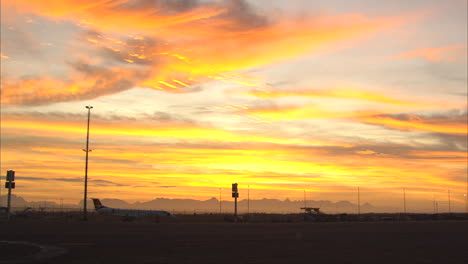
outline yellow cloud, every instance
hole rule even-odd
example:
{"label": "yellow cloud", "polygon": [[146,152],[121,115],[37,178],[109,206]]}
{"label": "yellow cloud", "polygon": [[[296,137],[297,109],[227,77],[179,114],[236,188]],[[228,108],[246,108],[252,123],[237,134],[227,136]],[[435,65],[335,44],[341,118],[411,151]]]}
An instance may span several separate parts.
{"label": "yellow cloud", "polygon": [[310,104],[309,105],[299,106],[282,106],[278,107],[258,108],[250,108],[246,110],[240,111],[246,114],[263,119],[274,121],[289,120],[323,119],[342,118],[352,118],[362,116],[372,116],[380,113],[377,111],[330,111],[316,105]]}
{"label": "yellow cloud", "polygon": [[262,91],[254,90],[247,93],[249,95],[262,98],[273,98],[290,97],[294,96],[299,97],[324,98],[347,99],[353,99],[369,101],[374,102],[395,105],[414,105],[415,102],[410,101],[406,100],[393,98],[382,94],[357,89],[335,88],[337,89],[321,90],[314,90],[310,89],[296,90],[283,91],[273,90],[269,91],[269,90]]}

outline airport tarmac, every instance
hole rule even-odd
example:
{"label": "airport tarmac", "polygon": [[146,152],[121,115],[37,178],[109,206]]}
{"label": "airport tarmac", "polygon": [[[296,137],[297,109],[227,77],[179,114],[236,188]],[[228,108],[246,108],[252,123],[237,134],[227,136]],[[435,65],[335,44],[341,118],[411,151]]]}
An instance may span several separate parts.
{"label": "airport tarmac", "polygon": [[[287,223],[146,223],[124,222],[77,222],[43,221],[27,219],[7,222],[1,221],[0,238],[5,244],[10,241],[39,245],[59,250],[60,254],[39,259],[15,262],[15,257],[8,254],[8,260],[0,254],[0,263],[183,263],[269,263],[459,263],[468,263],[468,221],[383,222]],[[17,247],[15,252],[21,255],[21,249]],[[7,251],[9,246],[0,246]]]}

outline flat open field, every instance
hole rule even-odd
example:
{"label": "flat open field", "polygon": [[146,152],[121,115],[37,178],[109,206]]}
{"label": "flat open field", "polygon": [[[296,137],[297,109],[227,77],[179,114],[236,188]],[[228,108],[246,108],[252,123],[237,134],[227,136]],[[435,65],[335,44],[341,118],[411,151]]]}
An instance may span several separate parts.
{"label": "flat open field", "polygon": [[[288,223],[146,223],[124,222],[58,222],[34,220],[1,221],[0,241],[23,241],[58,247],[67,250],[64,254],[41,261],[35,260],[33,263],[219,263],[379,263],[468,263],[468,221],[383,222]],[[13,263],[11,256],[6,259],[0,253],[0,263]]]}

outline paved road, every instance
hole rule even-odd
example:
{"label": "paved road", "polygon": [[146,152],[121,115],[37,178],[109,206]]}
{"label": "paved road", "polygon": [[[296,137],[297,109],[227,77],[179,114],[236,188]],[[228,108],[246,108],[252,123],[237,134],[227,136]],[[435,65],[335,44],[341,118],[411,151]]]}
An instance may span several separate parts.
{"label": "paved road", "polygon": [[67,253],[43,262],[52,264],[59,263],[209,263],[225,264],[234,263],[422,263],[468,263],[468,221],[408,222],[346,223],[276,223],[258,224],[210,223],[145,223],[47,222],[28,220],[1,223],[0,240],[7,241],[24,241],[66,249]]}

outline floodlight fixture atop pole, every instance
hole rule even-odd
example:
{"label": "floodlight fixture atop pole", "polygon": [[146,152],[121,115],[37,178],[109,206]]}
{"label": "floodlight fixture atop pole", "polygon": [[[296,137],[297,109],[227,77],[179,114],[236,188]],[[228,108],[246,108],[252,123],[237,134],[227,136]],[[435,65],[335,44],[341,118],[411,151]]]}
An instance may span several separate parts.
{"label": "floodlight fixture atop pole", "polygon": [[88,155],[91,150],[89,148],[89,136],[90,116],[90,110],[94,107],[90,106],[86,106],[86,107],[88,110],[87,129],[86,145],[86,149],[84,149],[82,150],[86,152],[85,165],[85,171],[84,190],[84,201],[83,216],[83,220],[87,221],[87,191],[88,171]]}

